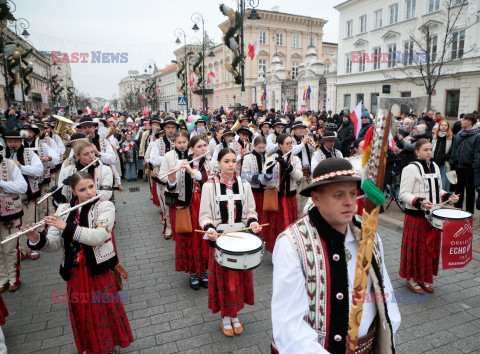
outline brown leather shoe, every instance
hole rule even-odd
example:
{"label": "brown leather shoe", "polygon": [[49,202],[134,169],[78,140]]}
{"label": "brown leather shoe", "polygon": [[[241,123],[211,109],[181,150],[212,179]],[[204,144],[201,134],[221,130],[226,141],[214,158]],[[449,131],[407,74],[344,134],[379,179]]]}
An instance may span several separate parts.
{"label": "brown leather shoe", "polygon": [[165,234],[164,237],[165,240],[167,240],[171,239],[172,235],[170,234]]}
{"label": "brown leather shoe", "polygon": [[[244,329],[242,324],[238,321],[236,321],[232,323],[233,327],[233,328],[235,335],[240,335],[242,334]],[[241,324],[239,326],[235,326],[236,322],[237,323]]]}
{"label": "brown leather shoe", "polygon": [[39,252],[37,251],[31,250],[28,254],[27,258],[31,260],[35,260],[39,258],[40,256]]}
{"label": "brown leather shoe", "polygon": [[8,287],[9,283],[8,282],[6,283],[0,287],[0,293],[3,293]]}
{"label": "brown leather shoe", "polygon": [[422,289],[428,293],[434,293],[434,291],[433,287],[430,286],[432,285],[421,283],[419,283],[419,285]]}
{"label": "brown leather shoe", "polygon": [[19,283],[16,285],[9,285],[9,290],[10,292],[14,292],[18,290],[19,289],[21,284]]}
{"label": "brown leather shoe", "polygon": [[[234,332],[233,328],[227,329],[223,326],[227,326],[223,324],[223,320],[221,323],[222,329],[222,333],[228,337],[232,337],[234,336]],[[230,326],[232,326],[231,323]],[[227,325],[229,325],[228,323]]]}

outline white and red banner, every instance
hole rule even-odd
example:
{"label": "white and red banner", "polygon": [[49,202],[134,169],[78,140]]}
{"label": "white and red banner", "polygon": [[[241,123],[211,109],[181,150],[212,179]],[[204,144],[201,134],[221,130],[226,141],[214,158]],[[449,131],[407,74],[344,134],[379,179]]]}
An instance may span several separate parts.
{"label": "white and red banner", "polygon": [[289,113],[290,108],[289,110],[288,100],[285,101],[284,112],[284,116],[288,111]]}
{"label": "white and red banner", "polygon": [[449,220],[443,222],[442,253],[442,261],[443,269],[462,268],[466,266],[472,259],[473,225],[473,219],[468,220]]}
{"label": "white and red banner", "polygon": [[359,133],[361,129],[361,123],[362,105],[362,101],[360,101],[350,115],[350,118],[354,124],[355,139],[356,138],[358,138]]}
{"label": "white and red banner", "polygon": [[102,112],[103,114],[107,113],[110,109],[109,104],[109,102],[107,101],[104,106]]}
{"label": "white and red banner", "polygon": [[257,38],[253,44],[251,39],[248,45],[248,54],[247,54],[253,61],[254,57],[259,55],[259,39]]}
{"label": "white and red banner", "polygon": [[92,109],[89,109],[91,108],[87,106],[85,109],[85,113],[89,114],[87,115],[92,115],[94,113]]}
{"label": "white and red banner", "polygon": [[132,148],[133,144],[134,143],[130,143],[128,144],[127,144],[125,148],[120,149],[120,152],[123,153],[127,152],[128,151]]}

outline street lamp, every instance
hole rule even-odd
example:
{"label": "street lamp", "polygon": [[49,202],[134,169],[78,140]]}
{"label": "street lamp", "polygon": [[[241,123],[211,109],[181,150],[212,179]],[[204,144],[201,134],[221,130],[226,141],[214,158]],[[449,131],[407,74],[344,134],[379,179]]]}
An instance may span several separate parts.
{"label": "street lamp", "polygon": [[[203,16],[199,13],[194,13],[191,18],[194,23],[192,30],[196,33],[199,29],[197,23],[202,22],[202,81],[201,85],[202,91],[202,108],[204,115],[208,107],[206,107],[205,90],[205,57],[206,45],[210,46],[209,43],[206,43],[206,34],[204,24],[204,20]],[[210,57],[214,57],[213,49],[208,55]]]}
{"label": "street lamp", "polygon": [[186,110],[188,114],[189,108],[188,87],[187,79],[188,73],[188,66],[187,49],[186,34],[184,30],[180,28],[176,28],[178,29],[175,29],[174,34],[177,38],[175,42],[178,45],[182,44],[181,43],[180,36],[182,36],[183,34],[184,40],[184,73],[183,77],[185,90],[184,92],[186,95]]}
{"label": "street lamp", "polygon": [[[15,33],[17,37],[18,35],[18,28],[19,26],[23,30],[21,35],[25,37],[26,40],[30,34],[27,30],[30,26],[30,25],[29,21],[24,18],[18,18],[13,21],[14,23]],[[23,74],[22,61],[21,52],[17,52],[14,54],[18,53],[19,55],[19,68],[21,81],[22,99],[23,107],[26,111],[26,106],[24,90],[23,79]]]}

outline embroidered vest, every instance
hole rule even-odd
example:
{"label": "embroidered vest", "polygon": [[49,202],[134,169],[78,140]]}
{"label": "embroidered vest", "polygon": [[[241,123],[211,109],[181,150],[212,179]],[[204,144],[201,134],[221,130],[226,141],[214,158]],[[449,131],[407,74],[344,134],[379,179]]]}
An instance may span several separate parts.
{"label": "embroidered vest", "polygon": [[[309,308],[309,312],[305,320],[318,334],[318,341],[324,347],[328,347],[329,330],[330,318],[327,317],[329,304],[328,301],[328,296],[330,288],[330,277],[327,271],[329,259],[324,245],[316,228],[310,220],[309,215],[306,215],[290,226],[278,237],[287,236],[294,249],[299,257],[302,269],[305,279]],[[374,242],[373,254],[383,279],[383,262],[379,246],[377,241]]]}
{"label": "embroidered vest", "polygon": [[[27,194],[28,200],[33,200],[39,197],[40,197],[39,181],[38,177],[29,176],[23,175],[26,179],[28,186]],[[34,152],[33,151],[28,149],[24,149],[23,152],[23,161],[20,162],[24,165],[24,166],[32,164],[32,160]]]}
{"label": "embroidered vest", "polygon": [[[20,218],[23,214],[23,208],[21,198],[21,196],[17,194],[6,193],[1,187],[0,190],[0,222],[8,221]],[[7,182],[13,180],[13,174],[16,164],[12,160],[8,159],[4,159],[0,164],[0,180]]]}

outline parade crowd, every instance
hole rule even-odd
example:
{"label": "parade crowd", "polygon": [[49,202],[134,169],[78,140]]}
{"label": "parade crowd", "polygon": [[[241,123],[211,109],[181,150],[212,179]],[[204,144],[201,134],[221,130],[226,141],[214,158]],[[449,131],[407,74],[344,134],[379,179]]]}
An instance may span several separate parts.
{"label": "parade crowd", "polygon": [[[123,184],[143,179],[164,226],[163,237],[175,243],[175,271],[188,274],[188,283],[193,290],[208,289],[208,308],[220,315],[220,330],[229,338],[243,333],[243,325],[239,314],[245,304],[254,305],[253,266],[247,265],[247,254],[264,254],[263,246],[255,246],[258,239],[273,256],[272,337],[271,350],[276,353],[345,352],[350,307],[364,204],[363,181],[365,161],[373,147],[372,137],[376,118],[365,109],[358,118],[345,109],[340,112],[281,112],[254,105],[248,108],[229,111],[221,108],[207,112],[112,112],[87,114],[80,110],[77,114],[26,112],[10,106],[0,118],[0,240],[12,239],[0,246],[0,292],[20,290],[21,263],[38,259],[41,252],[64,252],[59,274],[66,281],[69,298],[98,291],[114,294],[121,290],[122,279],[129,278],[117,257],[114,231],[115,205],[123,194]],[[411,291],[421,294],[434,292],[433,277],[438,274],[441,232],[433,227],[425,216],[438,205],[448,204],[471,213],[480,208],[480,139],[477,112],[463,114],[453,125],[438,112],[429,110],[420,116],[410,113],[400,113],[393,118],[384,185],[391,184],[392,175],[399,180],[399,195],[406,207],[399,273]],[[400,325],[400,315],[397,305],[384,295],[394,292],[386,269],[381,239],[377,235],[366,293],[383,294],[377,302],[365,302],[358,332],[357,353],[394,353],[394,335]],[[108,353],[128,346],[134,338],[122,303],[68,302],[77,352]],[[245,264],[235,261],[235,247],[246,247]],[[0,326],[8,313],[0,295]],[[1,334],[0,347],[5,344]]]}

